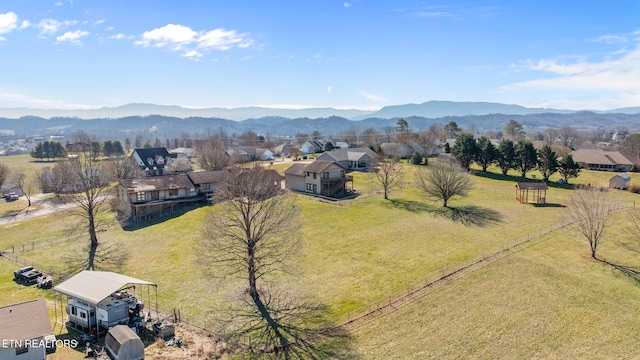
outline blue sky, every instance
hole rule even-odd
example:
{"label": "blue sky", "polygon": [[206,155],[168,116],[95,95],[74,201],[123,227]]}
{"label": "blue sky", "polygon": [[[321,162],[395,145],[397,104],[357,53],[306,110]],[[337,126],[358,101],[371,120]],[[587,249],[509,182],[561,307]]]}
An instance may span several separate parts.
{"label": "blue sky", "polygon": [[435,100],[500,102],[527,106],[600,110],[640,105],[640,1],[390,1],[354,0],[279,1],[161,1],[1,0],[0,5],[0,108],[80,109],[122,105],[133,102],[192,107],[238,107],[242,106],[359,108],[372,110],[386,106]]}

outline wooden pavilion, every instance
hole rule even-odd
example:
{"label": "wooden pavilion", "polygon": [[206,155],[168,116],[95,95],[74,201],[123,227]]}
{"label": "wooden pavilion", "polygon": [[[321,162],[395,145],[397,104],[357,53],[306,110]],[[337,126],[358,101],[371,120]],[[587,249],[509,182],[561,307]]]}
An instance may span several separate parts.
{"label": "wooden pavilion", "polygon": [[[546,204],[546,192],[548,188],[547,183],[535,182],[519,182],[515,184],[516,192],[516,200],[520,203],[529,204],[527,203],[540,204]],[[530,201],[529,193],[530,191],[532,195],[532,199]]]}

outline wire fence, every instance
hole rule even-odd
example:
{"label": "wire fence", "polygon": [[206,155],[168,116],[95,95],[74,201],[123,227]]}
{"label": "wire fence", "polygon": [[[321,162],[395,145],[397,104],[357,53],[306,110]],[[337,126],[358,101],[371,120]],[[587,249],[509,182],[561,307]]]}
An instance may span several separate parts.
{"label": "wire fence", "polygon": [[[502,254],[506,254],[511,250],[553,232],[567,227],[573,223],[567,218],[523,235],[503,242],[494,247],[463,261],[440,268],[430,273],[421,279],[408,284],[401,289],[389,294],[383,298],[349,312],[339,317],[337,323],[341,325],[352,323],[390,306],[409,297],[416,292],[430,288],[447,279],[467,269],[486,263]],[[59,280],[67,279],[71,274],[55,270],[43,264],[35,262],[20,254],[34,249],[49,247],[74,240],[81,236],[71,238],[28,243],[8,251],[0,251],[0,257],[24,266],[29,265]],[[190,314],[174,307],[167,311],[170,306],[162,305],[163,309],[158,309],[159,321],[169,319],[173,322],[222,338],[224,336],[211,329],[214,323],[205,316]],[[635,207],[635,201],[615,201],[613,205],[613,211]]]}
{"label": "wire fence", "polygon": [[[434,287],[439,283],[467,269],[481,264],[486,263],[502,254],[506,254],[512,249],[540,238],[550,233],[569,226],[573,223],[570,219],[566,218],[555,223],[506,241],[494,247],[463,261],[443,267],[432,272],[421,279],[411,283],[401,289],[389,294],[383,298],[345,314],[339,317],[338,323],[342,325],[349,324],[359,319],[363,318],[387,308],[419,291]],[[613,211],[618,211],[623,209],[635,207],[635,201],[616,201],[613,205]]]}

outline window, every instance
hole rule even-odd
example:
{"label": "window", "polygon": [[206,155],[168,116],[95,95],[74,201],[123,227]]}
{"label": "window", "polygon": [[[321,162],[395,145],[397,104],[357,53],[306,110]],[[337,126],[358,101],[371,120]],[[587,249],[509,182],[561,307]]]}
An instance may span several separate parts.
{"label": "window", "polygon": [[16,355],[24,354],[28,352],[28,347],[16,347],[15,350]]}
{"label": "window", "polygon": [[326,179],[330,178],[329,177],[329,172],[324,172],[323,174],[323,178]]}
{"label": "window", "polygon": [[82,319],[86,319],[86,312],[81,312],[80,315]]}
{"label": "window", "polygon": [[169,195],[172,196],[177,196],[178,194],[178,189],[169,189]]}
{"label": "window", "polygon": [[209,183],[204,183],[206,184],[202,184],[202,189],[205,190],[210,190],[211,188],[211,184]]}
{"label": "window", "polygon": [[316,174],[314,171],[313,175],[313,179],[316,179],[317,172]]}
{"label": "window", "polygon": [[312,191],[313,189],[313,184],[309,183],[308,183],[306,187],[308,191]]}
{"label": "window", "polygon": [[71,309],[71,315],[77,315],[77,311],[76,307],[72,306]]}
{"label": "window", "polygon": [[137,192],[136,195],[136,200],[139,201],[145,201],[146,199],[146,193],[144,192]]}
{"label": "window", "polygon": [[343,178],[345,177],[345,173],[344,170],[341,170],[340,173],[340,177]]}

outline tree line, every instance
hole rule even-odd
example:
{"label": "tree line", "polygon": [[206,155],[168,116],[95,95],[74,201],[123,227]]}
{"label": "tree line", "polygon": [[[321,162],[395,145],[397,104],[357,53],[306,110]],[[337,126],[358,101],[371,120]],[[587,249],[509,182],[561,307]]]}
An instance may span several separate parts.
{"label": "tree line", "polygon": [[566,153],[560,158],[551,147],[545,143],[541,149],[536,149],[531,141],[526,139],[521,139],[514,143],[511,139],[502,139],[497,147],[485,135],[476,139],[471,133],[461,133],[456,140],[455,144],[451,149],[451,154],[464,169],[469,170],[471,164],[475,162],[485,173],[490,165],[496,164],[500,169],[503,175],[507,175],[509,170],[517,170],[524,179],[528,172],[535,169],[539,170],[545,182],[548,182],[550,176],[558,171],[565,182],[579,175],[581,168],[573,159],[572,154]]}

